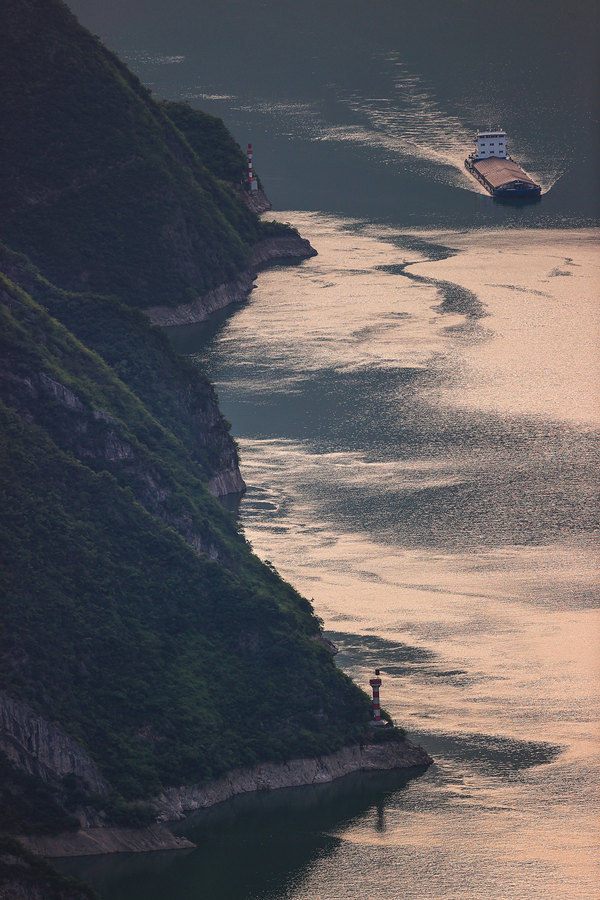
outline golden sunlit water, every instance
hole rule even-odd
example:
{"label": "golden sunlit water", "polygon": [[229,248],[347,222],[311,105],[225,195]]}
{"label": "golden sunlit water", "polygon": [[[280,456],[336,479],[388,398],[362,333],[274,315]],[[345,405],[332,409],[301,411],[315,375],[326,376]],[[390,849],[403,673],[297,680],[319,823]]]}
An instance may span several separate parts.
{"label": "golden sunlit water", "polygon": [[[351,776],[333,784],[242,797],[193,817],[180,827],[198,844],[195,852],[64,862],[63,867],[90,879],[103,898],[114,900],[360,900],[484,898],[488,900],[595,900],[599,893],[598,778],[600,772],[598,544],[600,261],[598,228],[597,11],[592,4],[526,4],[507,1],[491,10],[478,3],[317,2],[168,0],[106,4],[72,0],[74,11],[128,61],[155,95],[184,101],[222,117],[242,147],[253,141],[255,163],[280,221],[290,221],[320,254],[298,266],[262,271],[248,302],[201,325],[172,330],[172,341],[213,379],[240,450],[247,491],[238,508],[248,541],[313,603],[338,651],[337,662],[365,687],[375,666],[382,670],[382,704],[437,760],[422,778],[408,780],[398,772]],[[493,201],[463,169],[476,130],[494,122],[508,131],[510,153],[543,187],[537,204]]]}
{"label": "golden sunlit water", "polygon": [[336,851],[308,867],[299,882],[277,896],[299,898],[365,897],[377,869],[377,897],[398,897],[399,879],[413,897],[594,897],[597,883],[599,617],[597,607],[597,534],[589,510],[597,460],[599,295],[598,232],[591,230],[404,233],[316,215],[288,213],[287,217],[319,248],[319,256],[297,268],[263,272],[248,304],[225,323],[204,358],[240,440],[243,471],[250,488],[240,510],[253,548],[313,601],[339,651],[339,664],[364,685],[375,664],[383,669],[383,705],[437,757],[434,769],[386,802],[383,814],[372,808],[336,829]]}
{"label": "golden sunlit water", "polygon": [[296,225],[320,253],[297,267],[277,267],[261,273],[247,303],[202,325],[171,330],[171,339],[215,380],[224,412],[233,423],[248,489],[239,508],[246,535],[256,551],[312,601],[338,651],[337,662],[365,688],[375,666],[382,670],[382,704],[435,758],[435,766],[408,784],[402,775],[357,776],[332,785],[243,798],[194,816],[180,828],[199,845],[194,853],[119,860],[63,863],[117,900],[173,896],[275,900],[338,900],[342,898],[586,898],[597,897],[600,748],[597,482],[600,264],[597,230],[402,231],[359,220],[292,211],[277,216]]}

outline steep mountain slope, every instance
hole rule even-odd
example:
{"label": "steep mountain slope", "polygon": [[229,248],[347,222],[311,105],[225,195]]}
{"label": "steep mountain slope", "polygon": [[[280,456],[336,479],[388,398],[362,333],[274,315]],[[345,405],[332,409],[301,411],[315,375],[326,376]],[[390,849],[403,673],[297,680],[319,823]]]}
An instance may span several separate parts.
{"label": "steep mountain slope", "polygon": [[100,355],[118,377],[144,404],[151,415],[173,433],[186,447],[194,462],[198,463],[212,493],[218,495],[241,491],[245,488],[239,472],[236,448],[218,408],[213,387],[197,368],[175,353],[162,330],[150,327],[146,316],[117,300],[100,295],[71,293],[58,289],[40,274],[27,258],[0,244],[0,268],[12,282],[33,296],[54,316],[58,319],[85,345]]}
{"label": "steep mountain slope", "polygon": [[187,104],[179,102],[163,101],[161,107],[173,123],[178,128],[193,150],[215,177],[233,185],[239,185],[247,175],[247,162],[246,158],[221,119],[199,110],[193,109]]}
{"label": "steep mountain slope", "polygon": [[[334,665],[309,602],[254,556],[234,520],[212,495],[242,488],[236,450],[209,383],[134,306],[179,304],[239,273],[276,225],[266,229],[220,176],[232,177],[240,155],[220,124],[178,108],[173,114],[195,147],[117,59],[85,32],[59,0],[7,0],[2,4],[0,117],[6,139],[0,151],[0,198],[7,213],[0,230],[0,486],[0,747],[19,768],[48,783],[45,799],[94,823],[143,821],[150,813],[138,804],[165,787],[205,782],[238,766],[333,751],[367,735],[369,699]],[[9,765],[0,799],[34,788],[21,785]],[[213,171],[199,159],[204,147],[212,149]],[[22,802],[25,820],[35,803]],[[47,821],[65,821],[51,811]]]}
{"label": "steep mountain slope", "polygon": [[[0,514],[3,595],[2,686],[84,743],[113,787],[128,798],[148,796],[163,785],[201,781],[244,763],[332,749],[360,735],[366,719],[367,699],[336,669],[327,650],[311,639],[319,630],[308,603],[251,554],[229,514],[210,495],[185,447],[155,420],[98,356],[90,352],[20,290],[4,278],[1,286],[2,424],[1,468],[5,476]],[[213,686],[218,684],[222,702],[214,703]]]}

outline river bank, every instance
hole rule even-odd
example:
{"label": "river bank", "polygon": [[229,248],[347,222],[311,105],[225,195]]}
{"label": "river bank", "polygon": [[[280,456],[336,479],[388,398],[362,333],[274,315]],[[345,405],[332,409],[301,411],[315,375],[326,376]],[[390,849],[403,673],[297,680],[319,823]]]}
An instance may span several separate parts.
{"label": "river bank", "polygon": [[266,763],[233,771],[222,778],[203,786],[166,789],[154,802],[161,810],[159,821],[181,820],[189,812],[215,805],[243,793],[272,790],[331,782],[351,773],[361,771],[379,771],[430,766],[433,761],[423,748],[408,741],[386,741],[388,742],[349,746],[329,755],[300,759],[294,759],[284,763]]}
{"label": "river bank", "polygon": [[254,247],[246,269],[240,273],[236,279],[224,283],[203,295],[193,302],[175,307],[163,306],[154,306],[145,310],[152,323],[163,327],[192,324],[204,321],[213,313],[232,304],[241,303],[245,300],[252,289],[258,272],[263,268],[274,262],[287,260],[296,262],[316,256],[317,252],[308,241],[295,232],[290,233],[260,241]]}
{"label": "river bank", "polygon": [[393,769],[424,769],[434,762],[423,748],[408,741],[387,741],[385,742],[346,747],[332,754],[312,758],[294,759],[284,763],[266,763],[232,771],[225,776],[207,784],[168,788],[152,801],[157,811],[157,823],[143,828],[93,827],[52,835],[27,836],[19,839],[31,850],[49,858],[88,856],[123,852],[134,853],[195,848],[194,844],[186,838],[174,835],[164,823],[180,821],[193,811],[218,805],[238,795],[328,783],[356,772],[389,771]]}

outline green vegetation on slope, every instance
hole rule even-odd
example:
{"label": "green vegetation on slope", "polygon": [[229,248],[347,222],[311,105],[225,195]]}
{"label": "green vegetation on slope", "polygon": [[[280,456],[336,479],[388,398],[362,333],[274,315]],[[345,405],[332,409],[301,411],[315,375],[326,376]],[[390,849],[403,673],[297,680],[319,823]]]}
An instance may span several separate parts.
{"label": "green vegetation on slope", "polygon": [[[3,136],[0,201],[3,211],[3,241],[28,255],[59,287],[113,294],[131,306],[181,304],[234,277],[245,264],[253,244],[263,233],[263,227],[235,192],[206,166],[165,112],[120,60],[84,29],[60,0],[3,0],[0,11],[0,125]],[[211,168],[226,175],[234,170],[235,143],[215,124],[197,145],[202,150],[215,140],[209,155]],[[174,108],[180,122],[185,116],[179,104]]]}
{"label": "green vegetation on slope", "polygon": [[[171,107],[177,126],[114,56],[81,28],[59,0],[7,0],[2,6],[0,107],[6,140],[0,154],[0,196],[7,211],[0,244],[0,567],[0,687],[83,743],[114,790],[104,805],[112,819],[148,813],[127,803],[147,798],[165,786],[207,781],[239,765],[332,751],[365,735],[370,701],[334,664],[329,652],[316,641],[320,627],[309,603],[252,553],[233,517],[211,496],[207,485],[223,471],[235,469],[237,456],[210,385],[134,307],[157,301],[179,303],[236,272],[257,239],[268,233],[220,177],[234,178],[236,145],[211,118]],[[64,786],[42,792],[46,819],[53,820],[51,797],[65,797]],[[30,784],[23,786],[21,825],[31,813]],[[15,791],[13,773],[1,771],[0,788]],[[210,151],[222,168],[206,168],[198,154]]]}
{"label": "green vegetation on slope", "polygon": [[222,120],[203,111],[193,109],[187,104],[178,102],[164,101],[161,105],[169,118],[184,136],[193,150],[215,177],[235,185],[240,184],[247,175],[247,160],[240,147],[235,141]]}
{"label": "green vegetation on slope", "polygon": [[195,463],[199,464],[208,482],[218,470],[237,463],[235,448],[217,405],[213,388],[197,367],[175,353],[163,330],[152,326],[144,314],[127,306],[116,298],[90,294],[78,294],[58,289],[40,274],[27,258],[0,244],[0,270],[39,302],[87,347],[97,353],[111,368],[113,373],[139,397],[152,417],[167,427],[184,444]]}
{"label": "green vegetation on slope", "polygon": [[327,652],[309,639],[315,626],[308,607],[285,584],[246,572],[238,576],[194,550],[174,531],[145,512],[107,472],[95,473],[59,450],[39,427],[30,425],[5,408],[1,410],[2,442],[0,464],[11,480],[3,485],[0,524],[3,553],[2,592],[5,597],[2,686],[57,722],[86,745],[112,784],[127,798],[147,796],[164,785],[204,781],[240,764],[330,750],[358,737],[368,708],[365,699],[333,664]]}
{"label": "green vegetation on slope", "polygon": [[84,743],[113,786],[127,799],[148,796],[163,785],[204,781],[238,765],[332,750],[362,735],[369,702],[334,665],[329,654],[310,638],[319,630],[309,604],[252,555],[229,514],[210,496],[184,444],[154,418],[97,354],[90,352],[18,288],[4,278],[0,347],[4,364],[0,467],[5,476],[0,513],[0,540],[4,554],[1,589],[5,597],[1,684]]}

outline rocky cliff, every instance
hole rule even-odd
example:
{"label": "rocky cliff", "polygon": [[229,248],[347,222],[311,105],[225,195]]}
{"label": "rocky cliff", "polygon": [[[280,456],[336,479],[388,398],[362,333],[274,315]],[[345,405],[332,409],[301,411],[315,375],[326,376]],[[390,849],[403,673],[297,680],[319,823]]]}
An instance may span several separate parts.
{"label": "rocky cliff", "polygon": [[58,781],[66,775],[74,775],[89,792],[104,794],[108,793],[108,785],[99,770],[82,745],[70,737],[61,729],[38,715],[25,703],[0,690],[0,748],[19,768],[48,782]]}
{"label": "rocky cliff", "polygon": [[[143,399],[152,415],[167,426],[177,423],[177,436],[185,441],[190,453],[202,466],[209,490],[215,497],[243,491],[245,486],[239,470],[237,450],[219,408],[214,388],[196,367],[184,361],[174,353],[163,333],[149,327],[147,318],[140,312],[129,309],[113,298],[73,294],[61,290],[45,279],[27,259],[0,244],[0,271],[10,280],[10,284],[0,284],[0,303],[13,312],[23,305],[14,286],[19,287],[71,330],[80,341],[100,355],[131,390]],[[85,405],[63,384],[44,373],[39,359],[35,364],[23,361],[22,353],[15,354],[14,348],[7,346],[0,361],[0,381],[13,402],[35,420],[35,400],[41,393],[77,414],[81,420],[63,434],[71,449],[80,449],[84,456],[115,456],[110,445],[121,444],[122,423],[98,410],[94,412],[98,426],[89,430],[83,421],[86,417]],[[38,329],[47,327],[31,309],[28,314]],[[98,431],[103,422],[106,435],[105,447]]]}
{"label": "rocky cliff", "polygon": [[[221,538],[206,522],[202,524],[192,499],[186,499],[178,489],[173,473],[156,451],[160,428],[149,412],[144,414],[132,396],[128,398],[108,369],[79,345],[44,312],[5,281],[0,290],[0,318],[4,323],[5,344],[0,363],[0,395],[26,420],[46,429],[57,446],[96,470],[105,469],[131,490],[136,499],[148,512],[176,529],[196,551],[226,562],[229,556]],[[202,490],[199,480],[216,496],[244,489],[234,444],[224,424],[212,387],[202,382],[193,369],[171,370],[165,365],[163,380],[179,375],[173,397],[175,407],[185,414],[191,453],[197,456],[204,444],[212,454],[203,467],[195,465],[163,428],[162,445],[180,457],[181,467],[190,486],[196,480],[195,493]],[[73,375],[83,365],[87,365],[89,374],[104,382],[104,390],[89,392],[89,383],[76,385]],[[30,340],[26,343],[17,339],[19,326],[26,326]],[[135,426],[122,403],[129,405],[132,413],[137,405]],[[47,351],[40,355],[40,345],[45,345]],[[157,415],[164,419],[164,411],[157,410]]]}
{"label": "rocky cliff", "polygon": [[333,754],[301,759],[293,759],[285,763],[269,763],[232,771],[224,777],[207,785],[171,788],[161,793],[154,801],[161,821],[177,820],[194,810],[212,806],[239,794],[330,782],[353,772],[416,768],[429,766],[433,761],[423,748],[408,741],[391,740],[386,742],[347,746]]}
{"label": "rocky cliff", "polygon": [[271,203],[265,192],[262,188],[259,188],[254,191],[244,191],[244,199],[248,206],[257,214],[261,214],[272,209]]}

